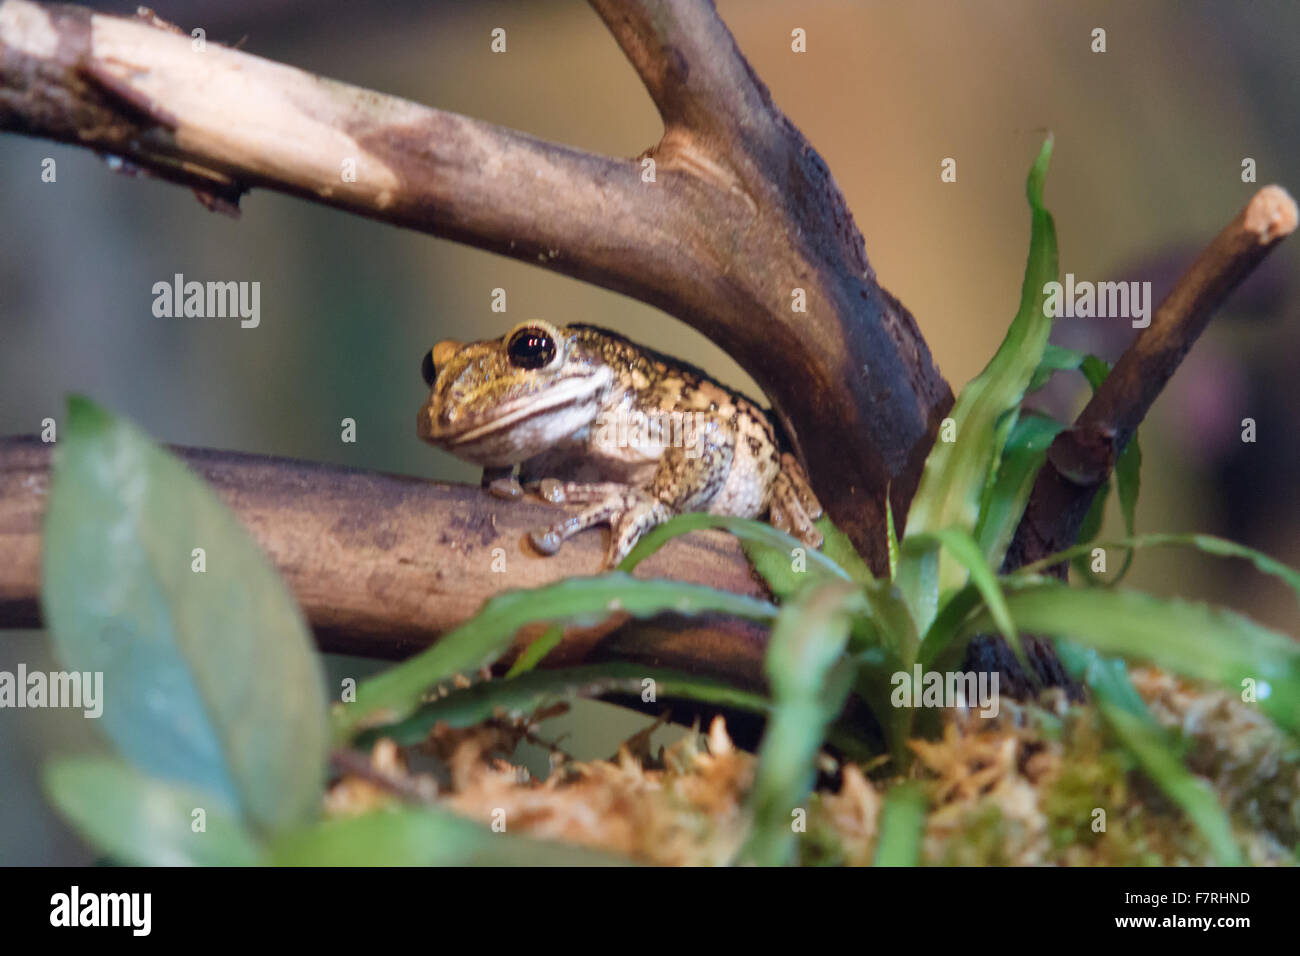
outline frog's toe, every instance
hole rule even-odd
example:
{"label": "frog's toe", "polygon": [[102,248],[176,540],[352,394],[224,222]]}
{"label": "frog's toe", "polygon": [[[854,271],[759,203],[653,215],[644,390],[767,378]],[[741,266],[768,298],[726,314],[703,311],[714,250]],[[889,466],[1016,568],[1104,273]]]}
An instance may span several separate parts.
{"label": "frog's toe", "polygon": [[534,530],[529,535],[529,539],[535,549],[540,553],[548,556],[553,555],[559,551],[564,541],[563,535],[555,529],[549,527]]}
{"label": "frog's toe", "polygon": [[789,518],[784,508],[780,503],[773,501],[769,508],[768,519],[769,524],[781,531],[787,533],[791,533],[791,526]]}
{"label": "frog's toe", "polygon": [[816,527],[810,527],[807,532],[800,535],[802,541],[810,547],[816,549],[820,549],[824,542],[824,536]]}
{"label": "frog's toe", "polygon": [[523,496],[523,489],[519,482],[513,477],[493,479],[487,486],[489,493],[498,498],[505,500],[517,500]]}
{"label": "frog's toe", "polygon": [[528,490],[536,494],[544,500],[554,504],[563,504],[567,500],[564,483],[554,478],[547,478],[527,483]]}

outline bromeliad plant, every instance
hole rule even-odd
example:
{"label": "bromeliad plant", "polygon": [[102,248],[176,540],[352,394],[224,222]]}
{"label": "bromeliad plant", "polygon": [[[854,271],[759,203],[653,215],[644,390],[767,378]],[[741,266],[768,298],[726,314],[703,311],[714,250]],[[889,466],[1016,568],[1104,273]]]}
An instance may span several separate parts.
{"label": "bromeliad plant", "polygon": [[[841,533],[824,520],[825,549],[814,552],[766,524],[724,516],[686,514],[648,533],[616,572],[498,596],[427,651],[365,682],[326,718],[324,690],[301,617],[264,559],[205,486],[135,430],[82,400],[74,401],[54,480],[46,540],[45,608],[66,667],[114,672],[136,704],[104,708],[107,733],[135,766],[101,760],[60,762],[48,774],[52,797],[86,835],[127,861],[249,863],[609,862],[598,854],[496,834],[432,806],[370,813],[349,821],[318,822],[327,752],[383,737],[416,744],[436,725],[472,726],[501,709],[527,713],[565,696],[638,692],[649,677],[658,694],[766,714],[767,722],[747,809],[748,833],[736,860],[764,864],[788,862],[795,848],[790,814],[810,795],[818,753],[828,741],[849,757],[882,757],[905,777],[916,710],[891,704],[896,674],[954,670],[973,635],[999,633],[1018,650],[1022,633],[1054,637],[1063,664],[1086,687],[1114,736],[1202,833],[1219,863],[1241,862],[1224,810],[1188,768],[1129,681],[1124,660],[1141,661],[1235,690],[1250,685],[1262,710],[1287,732],[1300,736],[1300,645],[1235,613],[1115,588],[1113,581],[1074,588],[1042,571],[1091,551],[1106,495],[1100,494],[1078,546],[1011,573],[998,572],[1059,422],[1021,409],[1022,399],[1059,371],[1080,370],[1095,388],[1108,372],[1103,362],[1050,346],[1043,287],[1057,276],[1057,239],[1041,196],[1052,144],[1048,140],[1030,172],[1031,244],[1019,311],[994,359],[960,394],[951,416],[956,440],[938,442],[930,455],[899,541],[888,519],[889,578],[875,578]],[[644,617],[662,612],[731,614],[772,625],[766,665],[771,694],[760,695],[694,676],[617,663],[542,671],[535,666],[560,639],[560,625],[599,622],[613,610]],[[673,537],[708,527],[736,535],[778,604],[682,582],[634,578],[636,565]],[[1256,551],[1206,535],[1133,535],[1140,455],[1134,439],[1116,465],[1116,486],[1128,536],[1103,548],[1189,546],[1217,556],[1243,558],[1300,592],[1300,575]],[[899,783],[888,793],[877,863],[916,863],[925,804],[915,783]],[[429,690],[494,662],[525,624],[553,622],[504,677],[430,696]],[[177,515],[201,530],[220,580],[175,571]],[[838,720],[851,694],[866,702],[883,732],[884,748]],[[186,821],[196,806],[227,839],[196,841]],[[140,807],[171,808],[172,827],[145,819]],[[105,562],[101,543],[111,538],[123,559]],[[114,611],[118,632],[103,632],[104,610]]]}

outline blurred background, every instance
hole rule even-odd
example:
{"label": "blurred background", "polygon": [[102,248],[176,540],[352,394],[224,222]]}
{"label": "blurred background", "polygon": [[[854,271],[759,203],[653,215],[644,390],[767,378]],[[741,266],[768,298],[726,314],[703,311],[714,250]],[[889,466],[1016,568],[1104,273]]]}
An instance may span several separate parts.
{"label": "blurred background", "polygon": [[[1061,270],[1089,280],[1150,279],[1157,301],[1195,254],[1265,182],[1300,192],[1300,7],[1292,0],[1229,4],[1186,0],[960,3],[943,0],[872,2],[718,0],[719,10],[776,101],[825,158],[848,199],[881,282],[911,309],[954,391],[976,374],[994,350],[1017,305],[1029,235],[1023,178],[1048,128],[1057,139],[1046,195],[1060,234]],[[116,174],[90,152],[4,135],[0,149],[0,435],[38,433],[43,417],[62,421],[66,393],[85,392],[167,442],[286,456],[455,481],[476,481],[476,471],[415,438],[422,354],[439,338],[489,338],[528,316],[600,324],[703,366],[730,384],[755,393],[753,383],[726,355],[694,331],[651,308],[537,268],[263,191],[245,197],[240,220],[208,212],[183,188]],[[221,42],[313,72],[605,154],[634,157],[662,132],[651,103],[599,20],[581,0],[344,3],[333,0],[157,0],[158,15]],[[1182,367],[1140,433],[1145,457],[1138,529],[1217,532],[1300,566],[1300,462],[1295,435],[1300,418],[1300,242],[1292,239],[1232,299]],[[70,712],[0,710],[0,863],[81,862],[90,856],[44,805],[37,769],[50,754],[102,747],[93,728]],[[1232,565],[1176,551],[1140,555],[1131,584],[1221,602],[1295,635],[1300,626],[1288,592]],[[188,279],[260,281],[261,327],[245,330],[235,320],[155,319],[151,286],[180,272]],[[1057,341],[1115,358],[1133,333],[1122,321],[1062,319]],[[43,634],[0,632],[0,670],[53,668]],[[583,746],[603,755],[648,719],[630,716]],[[549,735],[591,729],[578,710]],[[508,315],[490,312],[493,288],[507,289]],[[492,28],[507,29],[507,53],[489,52]],[[356,444],[339,441],[341,418],[357,420]],[[940,182],[940,161],[957,160],[957,182]],[[57,160],[57,183],[40,181],[43,158]],[[1241,443],[1241,421],[1256,419],[1257,443]],[[807,30],[807,53],[791,52],[793,28]],[[1258,183],[1242,183],[1242,160],[1255,159]],[[1093,28],[1106,29],[1106,53],[1091,52]],[[333,660],[332,666],[356,675],[358,662]],[[1077,408],[1079,389],[1054,399]],[[132,3],[91,4],[126,14]]]}

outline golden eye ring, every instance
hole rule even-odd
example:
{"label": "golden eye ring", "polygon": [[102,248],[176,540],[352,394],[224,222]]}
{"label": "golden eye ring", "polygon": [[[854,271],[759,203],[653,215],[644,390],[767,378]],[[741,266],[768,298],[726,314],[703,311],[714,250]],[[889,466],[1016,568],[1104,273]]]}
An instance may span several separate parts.
{"label": "golden eye ring", "polygon": [[528,371],[543,369],[555,363],[560,357],[560,338],[557,330],[547,322],[533,321],[520,324],[505,337],[505,350],[507,359],[513,367]]}

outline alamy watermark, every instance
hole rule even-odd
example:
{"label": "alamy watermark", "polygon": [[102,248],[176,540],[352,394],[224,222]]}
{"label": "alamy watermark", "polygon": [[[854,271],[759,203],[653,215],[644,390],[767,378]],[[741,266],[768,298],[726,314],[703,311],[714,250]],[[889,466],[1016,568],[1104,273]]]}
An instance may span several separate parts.
{"label": "alamy watermark", "polygon": [[256,328],[260,323],[260,281],[230,281],[186,282],[182,273],[176,273],[172,282],[160,281],[152,286],[154,300],[152,309],[154,317],[165,318],[181,317],[212,318],[240,317],[241,328]]}
{"label": "alamy watermark", "polygon": [[95,719],[103,714],[103,672],[59,671],[55,672],[29,671],[24,663],[19,663],[16,672],[0,670],[0,708],[65,708],[82,709],[85,717]]}
{"label": "alamy watermark", "polygon": [[1131,320],[1133,328],[1146,329],[1151,323],[1152,294],[1150,281],[1104,282],[1076,281],[1073,273],[1066,273],[1064,284],[1053,280],[1044,284],[1043,291],[1046,297],[1043,307],[1044,314],[1053,318],[1069,317],[1092,318],[1119,318]]}
{"label": "alamy watermark", "polygon": [[72,885],[69,892],[52,894],[50,901],[51,909],[49,921],[52,927],[112,927],[129,928],[134,936],[148,936],[151,931],[151,912],[152,894],[148,892],[81,892],[79,885]]}
{"label": "alamy watermark", "polygon": [[709,417],[699,412],[646,412],[622,410],[603,413],[595,421],[595,442],[598,448],[636,449],[653,458],[668,447],[683,448],[688,459],[697,459],[703,454],[704,432]]}
{"label": "alamy watermark", "polygon": [[916,663],[912,673],[898,671],[891,675],[890,681],[894,686],[890,699],[891,705],[898,708],[927,708],[980,707],[979,716],[989,718],[996,717],[999,712],[999,675],[996,671],[992,673],[924,671],[921,664]]}

